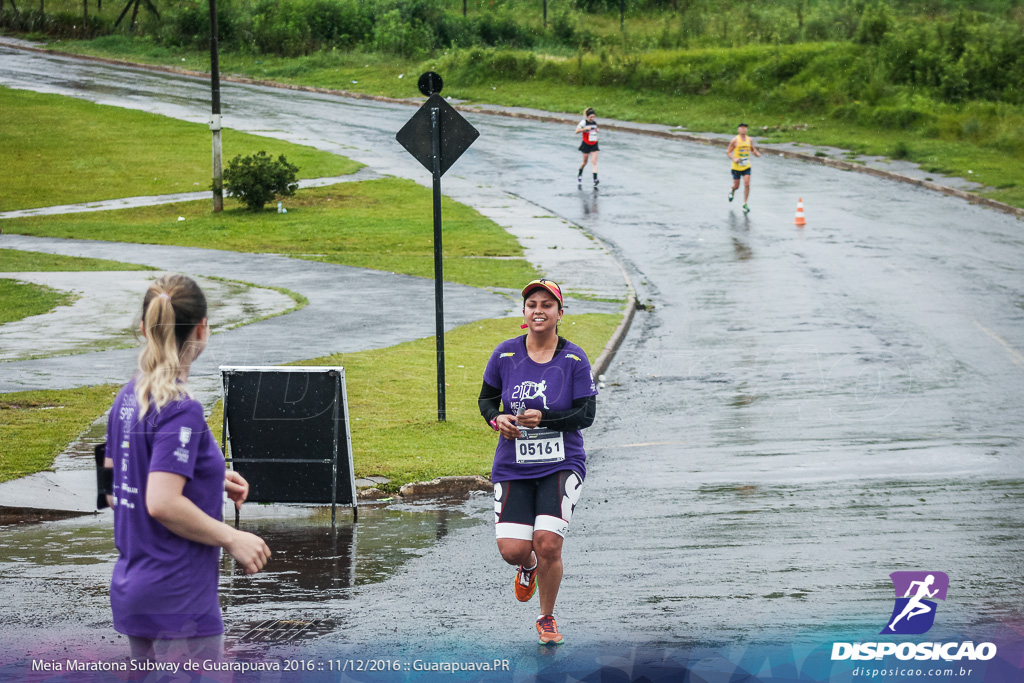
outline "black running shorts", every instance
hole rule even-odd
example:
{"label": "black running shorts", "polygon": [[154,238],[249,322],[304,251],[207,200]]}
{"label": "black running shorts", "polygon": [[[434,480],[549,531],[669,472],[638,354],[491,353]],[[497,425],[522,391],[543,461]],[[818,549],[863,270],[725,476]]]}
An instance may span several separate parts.
{"label": "black running shorts", "polygon": [[535,530],[549,531],[564,537],[582,489],[582,481],[577,473],[571,470],[562,470],[538,479],[514,480],[494,483],[496,537],[531,540]]}
{"label": "black running shorts", "polygon": [[598,143],[591,144],[581,143],[579,151],[585,154],[588,154],[594,152],[599,151]]}
{"label": "black running shorts", "polygon": [[737,180],[741,178],[742,176],[746,175],[750,175],[752,169],[748,168],[741,171],[738,171],[734,169],[731,169],[732,177]]}

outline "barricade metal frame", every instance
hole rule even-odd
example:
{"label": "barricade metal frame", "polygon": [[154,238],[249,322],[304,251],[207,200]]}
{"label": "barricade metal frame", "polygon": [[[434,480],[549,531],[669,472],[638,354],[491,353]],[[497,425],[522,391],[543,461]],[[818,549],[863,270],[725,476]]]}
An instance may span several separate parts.
{"label": "barricade metal frame", "polygon": [[[338,478],[340,423],[344,423],[345,454],[348,464],[348,482],[354,522],[358,521],[358,509],[352,452],[350,424],[344,366],[300,366],[292,367],[270,366],[220,366],[223,396],[222,447],[226,460],[234,470],[234,463],[285,464],[310,464],[331,465],[331,494],[330,501],[302,503],[298,504],[331,504],[331,523],[335,527],[338,502]],[[332,458],[243,458],[235,457],[232,449],[229,454],[230,442],[229,407],[229,376],[242,373],[311,373],[324,374],[335,377],[335,394],[332,410],[332,422],[334,431],[332,437]],[[236,508],[235,518],[236,528],[239,521],[239,514]]]}

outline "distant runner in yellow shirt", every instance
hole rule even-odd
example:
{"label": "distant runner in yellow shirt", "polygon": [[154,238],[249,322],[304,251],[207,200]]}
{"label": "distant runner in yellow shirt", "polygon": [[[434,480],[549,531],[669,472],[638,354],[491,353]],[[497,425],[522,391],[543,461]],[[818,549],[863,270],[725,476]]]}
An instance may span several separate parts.
{"label": "distant runner in yellow shirt", "polygon": [[728,200],[733,202],[735,191],[739,188],[740,178],[744,178],[744,198],[743,211],[748,214],[750,210],[747,203],[750,190],[750,180],[751,176],[750,155],[760,157],[760,153],[756,148],[751,138],[747,136],[748,126],[742,122],[738,126],[738,134],[729,144],[727,153],[732,163],[731,169],[733,181]]}

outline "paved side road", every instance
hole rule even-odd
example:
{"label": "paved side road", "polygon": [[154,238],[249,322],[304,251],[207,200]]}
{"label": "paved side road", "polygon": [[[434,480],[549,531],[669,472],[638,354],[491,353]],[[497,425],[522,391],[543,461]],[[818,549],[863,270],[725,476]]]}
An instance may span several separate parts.
{"label": "paved side road", "polygon": [[[134,271],[22,272],[0,273],[0,278],[31,283],[74,293],[75,300],[43,314],[3,324],[0,328],[0,363],[137,346],[138,322],[143,294],[161,271]],[[197,281],[206,295],[211,331],[215,334],[250,323],[254,320],[281,314],[296,308],[299,302],[284,292],[226,280],[199,277]]]}
{"label": "paved side road", "polygon": [[[283,287],[307,296],[309,304],[299,311],[215,335],[193,369],[194,384],[202,391],[208,379],[216,377],[219,364],[278,364],[335,353],[384,347],[432,334],[434,321],[433,284],[429,280],[379,271],[305,261],[274,255],[244,254],[213,250],[4,235],[0,242],[3,247],[142,263],[166,270],[201,276],[253,281],[262,286]],[[0,391],[65,388],[123,381],[132,375],[137,352],[134,348],[87,354],[5,363]],[[510,309],[510,301],[500,294],[449,283],[445,285],[446,324],[449,328],[474,320],[505,315]],[[138,301],[126,302],[134,310]]]}

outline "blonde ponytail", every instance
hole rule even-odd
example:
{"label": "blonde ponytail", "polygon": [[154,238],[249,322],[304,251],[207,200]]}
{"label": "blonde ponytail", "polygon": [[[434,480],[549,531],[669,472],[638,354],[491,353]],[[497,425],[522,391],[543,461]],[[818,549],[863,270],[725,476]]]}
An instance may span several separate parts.
{"label": "blonde ponytail", "polygon": [[189,393],[179,381],[188,339],[195,327],[206,317],[207,307],[205,296],[194,280],[182,275],[166,275],[155,281],[148,290],[144,298],[142,320],[147,341],[138,358],[139,375],[135,387],[135,394],[140,407],[140,416],[145,414],[151,403],[159,410],[168,403]]}

